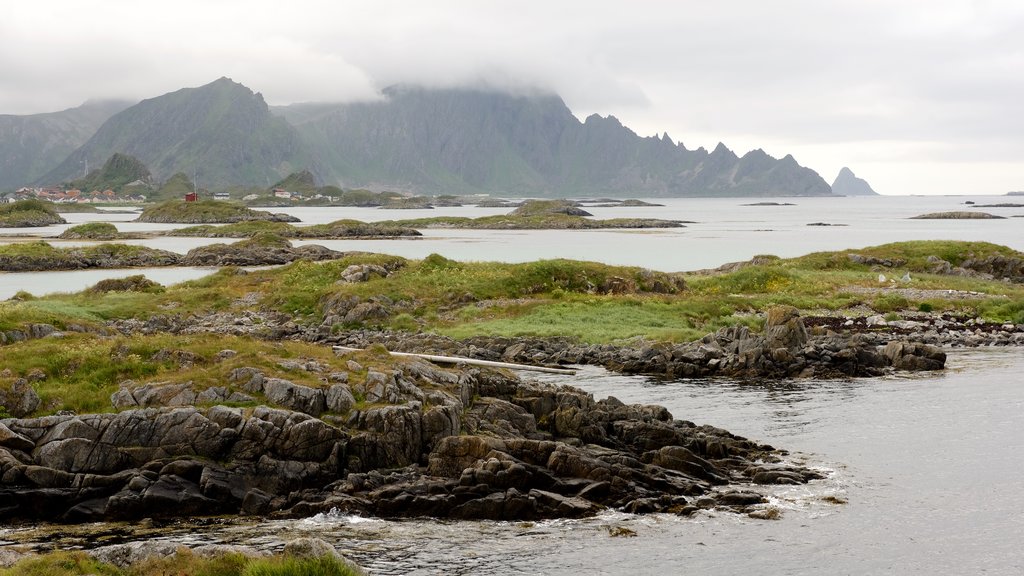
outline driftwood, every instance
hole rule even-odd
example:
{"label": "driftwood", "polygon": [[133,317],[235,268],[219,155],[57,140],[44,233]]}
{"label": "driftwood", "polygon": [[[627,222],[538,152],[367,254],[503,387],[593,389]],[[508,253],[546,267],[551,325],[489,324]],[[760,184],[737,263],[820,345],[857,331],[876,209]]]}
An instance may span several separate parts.
{"label": "driftwood", "polygon": [[[421,358],[433,362],[471,365],[550,373],[557,374],[572,375],[576,374],[576,370],[502,362],[459,357],[412,353],[390,352],[391,355],[401,357],[412,357]],[[363,349],[340,346],[333,346],[334,351],[347,352],[357,352]]]}

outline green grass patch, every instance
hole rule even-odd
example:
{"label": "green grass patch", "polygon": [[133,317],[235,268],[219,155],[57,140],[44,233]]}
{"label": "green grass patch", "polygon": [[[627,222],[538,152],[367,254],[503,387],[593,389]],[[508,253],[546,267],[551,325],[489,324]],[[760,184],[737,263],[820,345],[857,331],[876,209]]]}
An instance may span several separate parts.
{"label": "green grass patch", "polygon": [[120,235],[117,228],[113,224],[105,222],[93,222],[74,226],[64,231],[59,237],[63,239],[81,239],[110,240],[118,238]]}
{"label": "green grass patch", "polygon": [[9,568],[0,568],[0,576],[234,576],[353,576],[357,573],[341,560],[333,557],[303,558],[279,555],[268,558],[251,558],[235,553],[227,553],[211,557],[199,556],[183,548],[170,557],[150,559],[123,569],[93,559],[83,552],[53,552],[24,559]]}
{"label": "green grass patch", "polygon": [[10,203],[0,204],[0,227],[33,227],[64,223],[66,222],[57,212],[53,203],[43,201],[35,199],[28,199]]}
{"label": "green grass patch", "polygon": [[251,209],[239,203],[211,200],[202,200],[194,202],[187,202],[180,200],[171,200],[144,209],[138,220],[142,222],[183,223],[226,223],[256,220],[268,220],[273,217],[270,213]]}
{"label": "green grass patch", "polygon": [[0,568],[0,576],[85,576],[89,575],[102,576],[127,576],[125,572],[115,566],[96,561],[83,552],[53,552],[45,555],[23,559],[10,568]]}
{"label": "green grass patch", "polygon": [[[0,369],[10,370],[10,376],[0,378],[0,387],[9,387],[15,379],[28,376],[35,369],[46,376],[33,384],[41,399],[40,415],[66,409],[82,413],[110,412],[110,397],[126,379],[141,385],[148,382],[190,383],[197,392],[210,387],[229,385],[228,376],[235,367],[256,367],[270,376],[278,376],[309,387],[320,387],[324,385],[317,373],[284,369],[277,363],[298,358],[311,359],[341,371],[345,367],[329,347],[293,342],[271,342],[247,338],[209,334],[182,336],[163,334],[143,336],[104,338],[89,334],[68,333],[61,339],[48,338],[25,341],[4,346]],[[214,363],[215,356],[224,349],[235,350],[236,356]],[[181,352],[197,360],[184,366],[179,360]],[[161,350],[172,354],[156,355]],[[383,363],[385,359],[379,358],[374,362]]]}
{"label": "green grass patch", "polygon": [[622,341],[639,337],[652,340],[681,342],[693,340],[724,326],[742,324],[757,328],[762,322],[758,317],[750,315],[737,315],[737,302],[651,298],[623,298],[603,296],[599,297],[575,297],[568,301],[547,301],[516,309],[488,310],[475,310],[470,305],[462,309],[459,321],[449,328],[440,328],[440,332],[455,338],[462,338],[479,335],[504,336],[569,337],[588,343],[600,343]]}
{"label": "green grass patch", "polygon": [[[949,252],[1018,255],[1007,248],[981,243],[917,242],[830,253],[819,253],[793,259],[759,258],[758,263],[729,273],[684,276],[664,273],[635,268],[567,260],[545,260],[519,264],[458,262],[434,254],[418,262],[387,255],[352,254],[338,260],[319,262],[301,261],[271,269],[246,272],[231,266],[205,278],[172,286],[135,291],[87,292],[0,302],[0,329],[16,329],[31,323],[50,323],[60,328],[70,323],[97,324],[113,319],[136,318],[144,320],[155,315],[201,315],[217,312],[281,312],[300,324],[317,324],[346,302],[388,299],[388,316],[350,325],[340,322],[333,329],[378,326],[402,330],[441,330],[448,334],[570,335],[591,343],[640,337],[677,340],[694,338],[779,304],[793,305],[806,313],[864,314],[863,305],[881,314],[924,309],[983,317],[994,322],[1023,322],[1024,286],[1006,282],[914,271],[912,281],[880,284],[872,267],[852,262],[846,254],[854,253],[905,260],[905,268],[885,268],[886,276],[898,277],[933,254],[949,258]],[[386,278],[374,273],[367,282],[342,282],[342,272],[351,265],[377,265],[390,271]],[[0,259],[12,251],[53,255],[57,249],[41,242],[0,247]],[[988,297],[960,299],[949,290],[980,292]],[[888,289],[904,287],[927,291],[918,296],[915,291],[892,293]],[[104,250],[138,249],[105,244]],[[256,242],[275,238],[261,235]]]}

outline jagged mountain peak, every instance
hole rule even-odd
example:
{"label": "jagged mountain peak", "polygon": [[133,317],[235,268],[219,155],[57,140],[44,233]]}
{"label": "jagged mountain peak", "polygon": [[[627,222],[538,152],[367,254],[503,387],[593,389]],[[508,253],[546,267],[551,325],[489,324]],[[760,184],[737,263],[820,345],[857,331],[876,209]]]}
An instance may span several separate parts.
{"label": "jagged mountain peak", "polygon": [[538,90],[506,90],[483,86],[441,89],[412,85],[394,85],[382,90],[382,99],[349,103],[315,103],[269,108],[260,94],[225,76],[202,86],[187,88],[142,101],[110,117],[88,140],[38,182],[51,185],[81,175],[85,164],[98,165],[115,152],[130,154],[148,166],[157,181],[178,173],[189,174],[206,189],[236,185],[267,187],[306,166],[316,182],[351,188],[385,189],[423,193],[489,193],[513,196],[720,196],[829,195],[830,188],[814,171],[801,167],[790,155],[778,161],[759,150],[739,158],[721,142],[710,153],[703,147],[691,152],[666,134],[641,137],[614,116],[591,115],[581,122],[559,96]]}
{"label": "jagged mountain peak", "polygon": [[854,196],[877,195],[877,194],[868,183],[866,180],[859,178],[847,167],[842,167],[832,185],[832,190],[834,194],[844,196]]}

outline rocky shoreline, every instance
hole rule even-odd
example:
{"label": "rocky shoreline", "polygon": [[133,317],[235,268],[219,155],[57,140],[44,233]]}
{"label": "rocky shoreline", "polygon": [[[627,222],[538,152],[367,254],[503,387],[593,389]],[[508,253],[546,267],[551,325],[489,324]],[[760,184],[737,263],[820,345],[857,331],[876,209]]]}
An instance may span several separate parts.
{"label": "rocky shoreline", "polygon": [[[752,484],[803,483],[821,476],[817,472],[780,462],[784,452],[733,435],[724,430],[675,419],[662,407],[624,404],[612,398],[597,401],[582,390],[522,380],[497,370],[441,369],[421,360],[394,359],[380,348],[358,357],[342,358],[344,370],[313,362],[288,366],[322,375],[322,388],[302,386],[253,368],[235,368],[223,386],[195,391],[189,383],[124,383],[110,401],[121,412],[0,419],[0,518],[7,520],[46,520],[66,523],[225,514],[303,516],[335,509],[385,517],[414,516],[504,520],[588,516],[608,507],[635,512],[691,513],[701,508],[724,507],[753,514],[764,498],[743,488]],[[261,398],[272,404],[244,410],[223,404]],[[182,362],[217,362],[232,356],[228,350],[209,360],[179,355]]]}

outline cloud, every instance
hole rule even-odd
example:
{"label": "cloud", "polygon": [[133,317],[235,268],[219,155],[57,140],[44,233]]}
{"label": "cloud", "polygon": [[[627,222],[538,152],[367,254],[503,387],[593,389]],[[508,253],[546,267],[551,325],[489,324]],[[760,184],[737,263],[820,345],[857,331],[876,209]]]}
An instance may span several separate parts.
{"label": "cloud", "polygon": [[725,0],[713,3],[625,2],[608,0],[491,2],[442,0],[432,2],[295,0],[185,0],[160,4],[122,0],[88,3],[71,0],[17,3],[0,22],[0,112],[42,112],[76,105],[89,98],[144,98],[228,76],[264,94],[270,104],[371,99],[389,84],[413,83],[439,87],[483,85],[513,91],[558,92],[578,116],[613,113],[641,135],[668,132],[693,147],[723,141],[742,152],[745,147],[762,147],[779,156],[794,150],[811,150],[810,162],[822,157],[813,150],[865,150],[864,157],[882,141],[920,161],[936,162],[967,158],[1009,162],[1021,156],[1024,117],[1017,112],[1024,95],[1024,4],[1014,0],[776,0]]}

